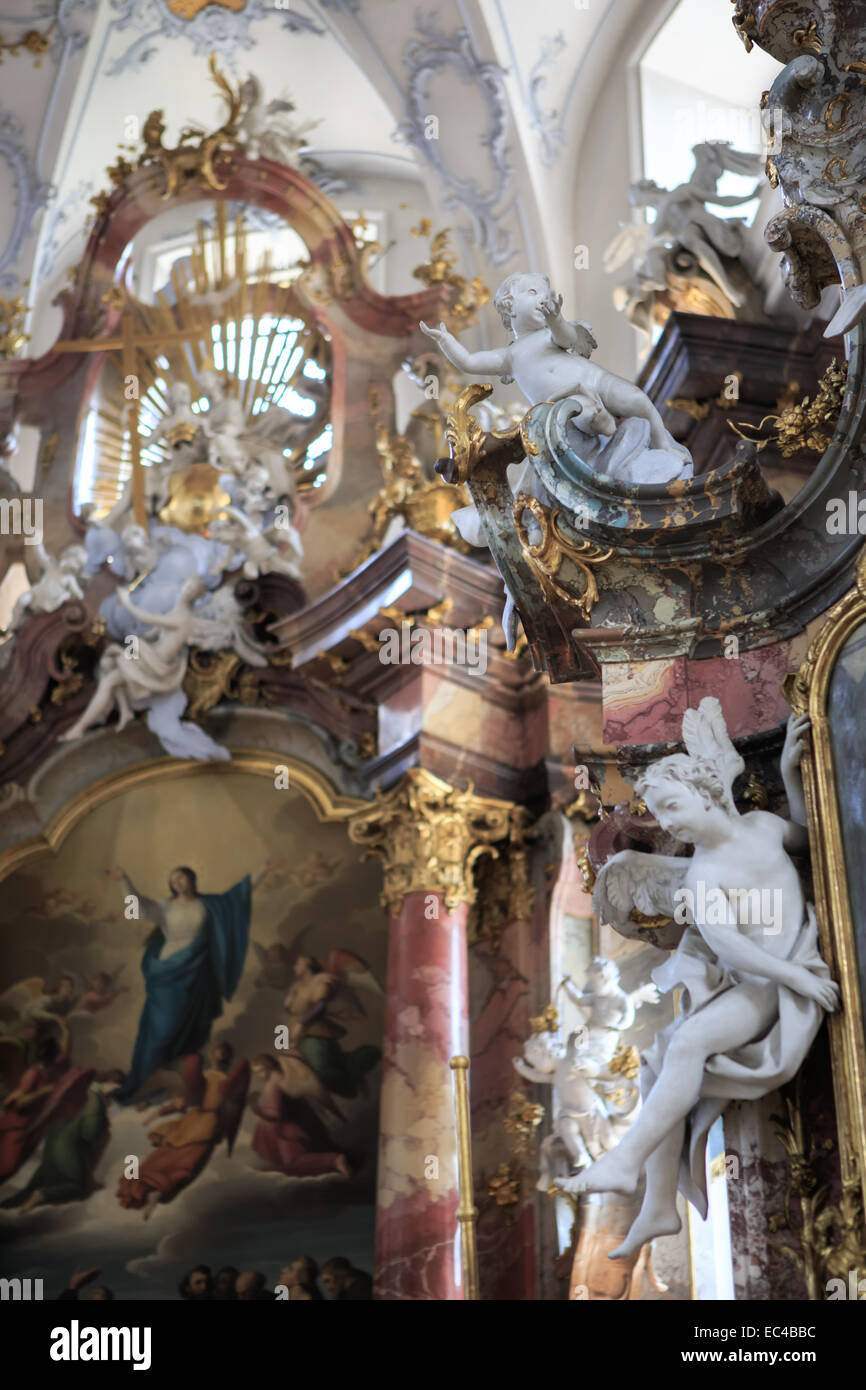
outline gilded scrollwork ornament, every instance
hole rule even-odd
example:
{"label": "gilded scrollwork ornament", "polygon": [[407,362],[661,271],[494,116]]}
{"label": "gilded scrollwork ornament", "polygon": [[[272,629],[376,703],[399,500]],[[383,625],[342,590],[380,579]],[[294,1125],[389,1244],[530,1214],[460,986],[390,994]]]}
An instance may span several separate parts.
{"label": "gilded scrollwork ornament", "polygon": [[[520,492],[514,503],[514,523],[523,552],[535,573],[542,591],[548,599],[558,598],[577,609],[586,622],[590,623],[592,610],[599,598],[598,584],[591,567],[602,564],[614,554],[612,548],[600,546],[587,538],[567,537],[562,528],[561,511],[552,512],[535,497]],[[561,574],[565,562],[565,570],[576,568],[584,582],[583,594],[577,593],[572,583],[563,584]],[[538,540],[532,540],[524,518],[526,512],[530,513],[540,533]]]}

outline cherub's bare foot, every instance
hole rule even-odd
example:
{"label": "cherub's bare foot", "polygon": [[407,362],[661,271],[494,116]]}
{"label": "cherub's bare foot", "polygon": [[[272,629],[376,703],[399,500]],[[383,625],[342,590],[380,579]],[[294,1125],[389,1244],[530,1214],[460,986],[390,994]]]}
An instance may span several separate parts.
{"label": "cherub's bare foot", "polygon": [[626,1258],[636,1253],[642,1246],[657,1237],[676,1234],[681,1230],[681,1219],[673,1206],[645,1213],[642,1209],[621,1245],[608,1253],[608,1258],[613,1259]]}
{"label": "cherub's bare foot", "polygon": [[606,408],[599,408],[594,414],[592,418],[592,428],[594,432],[604,436],[611,436],[615,433],[616,427],[616,423],[614,418]]}
{"label": "cherub's bare foot", "polygon": [[564,1191],[575,1194],[591,1192],[616,1192],[626,1195],[632,1195],[636,1190],[640,1180],[641,1172],[640,1167],[630,1164],[626,1156],[614,1150],[592,1164],[577,1176],[558,1181],[556,1185]]}

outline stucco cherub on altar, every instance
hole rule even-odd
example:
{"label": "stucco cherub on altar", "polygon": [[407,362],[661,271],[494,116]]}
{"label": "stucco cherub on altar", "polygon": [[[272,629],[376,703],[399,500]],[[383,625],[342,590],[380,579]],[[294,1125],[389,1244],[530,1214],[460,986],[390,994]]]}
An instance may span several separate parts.
{"label": "stucco cherub on altar", "polygon": [[657,989],[650,983],[629,994],[621,988],[617,963],[598,957],[588,965],[583,991],[578,991],[569,975],[559,985],[584,1016],[586,1025],[571,1032],[564,1047],[551,1030],[534,1031],[524,1044],[523,1055],[512,1059],[517,1074],[535,1085],[550,1085],[556,1098],[552,1132],[540,1145],[537,1190],[546,1192],[560,1178],[589,1165],[615,1145],[639,1104],[639,1091],[623,1052],[622,1031],[634,1023],[636,1011],[645,1003],[658,1001]]}
{"label": "stucco cherub on altar", "polygon": [[666,913],[684,928],[672,958],[652,974],[661,991],[683,990],[679,1014],[656,1038],[641,1060],[642,1111],[620,1143],[579,1175],[558,1184],[570,1192],[636,1192],[645,1178],[643,1205],[625,1240],[610,1257],[628,1257],[643,1243],[681,1229],[675,1203],[678,1189],[706,1217],[706,1140],[710,1128],[730,1100],[757,1099],[793,1078],[805,1059],[826,1012],[837,1009],[840,995],[818,950],[815,910],[806,903],[798,871],[788,853],[806,846],[806,816],[799,766],[808,720],[790,719],[781,760],[791,819],[758,809],[742,815],[733,803],[732,784],[745,765],[730,740],[718,699],[707,698],[683,716],[685,752],[653,762],[634,785],[660,826],[695,851],[691,858],[626,850],[614,855],[599,871],[593,905],[601,920],[629,937],[636,932],[630,912]]}
{"label": "stucco cherub on altar", "polygon": [[589,466],[610,477],[629,482],[660,483],[694,474],[689,450],[675,441],[649,397],[637,386],[588,360],[597,345],[589,325],[581,321],[569,322],[562,315],[562,296],[553,293],[547,276],[533,273],[516,273],[507,277],[497,291],[493,301],[513,339],[505,347],[472,353],[465,349],[443,323],[437,329],[421,323],[422,330],[433,339],[453,366],[470,375],[497,375],[505,382],[514,381],[532,406],[568,398],[574,405],[569,427],[578,432],[574,447]]}

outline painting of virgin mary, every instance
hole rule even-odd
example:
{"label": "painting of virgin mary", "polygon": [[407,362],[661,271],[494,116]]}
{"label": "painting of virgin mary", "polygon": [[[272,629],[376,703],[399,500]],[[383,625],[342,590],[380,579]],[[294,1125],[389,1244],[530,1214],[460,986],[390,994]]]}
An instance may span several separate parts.
{"label": "painting of virgin mary", "polygon": [[156,1070],[201,1050],[209,1040],[212,1023],[222,1012],[223,1002],[231,1000],[241,976],[248,948],[252,893],[273,866],[269,860],[254,878],[247,875],[223,894],[199,894],[196,873],[185,865],[171,870],[168,881],[170,897],[158,901],[138,892],[122,867],[108,871],[108,876],[122,881],[128,898],[137,901],[140,915],[155,924],[141,961],[147,996],[139,1023],[131,1064],[115,1099],[123,1105],[133,1100]]}

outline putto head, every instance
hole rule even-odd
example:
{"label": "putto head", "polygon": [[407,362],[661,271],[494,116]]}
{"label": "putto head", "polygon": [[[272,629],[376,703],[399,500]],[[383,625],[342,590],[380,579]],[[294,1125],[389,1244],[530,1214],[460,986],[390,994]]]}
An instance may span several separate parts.
{"label": "putto head", "polygon": [[59,567],[62,572],[76,576],[81,575],[86,567],[88,558],[86,549],[82,546],[72,545],[65,550],[59,559]]}
{"label": "putto head", "polygon": [[684,754],[676,754],[664,758],[653,764],[635,781],[635,792],[645,800],[648,808],[662,828],[684,842],[695,843],[699,840],[701,823],[713,812],[721,810],[728,815],[737,814],[729,789],[718,768],[708,760]]}
{"label": "putto head", "polygon": [[616,962],[597,955],[590,961],[586,971],[586,984],[591,987],[602,985],[619,984],[619,968]]}
{"label": "putto head", "polygon": [[532,1034],[524,1044],[524,1060],[538,1072],[554,1072],[558,1061],[559,1046],[552,1034]]}
{"label": "putto head", "polygon": [[551,286],[547,276],[530,272],[517,272],[507,276],[495,293],[494,305],[499,313],[505,327],[510,330],[513,328],[513,319],[515,314],[517,297],[523,297],[521,291],[534,291],[539,302],[551,294]]}

